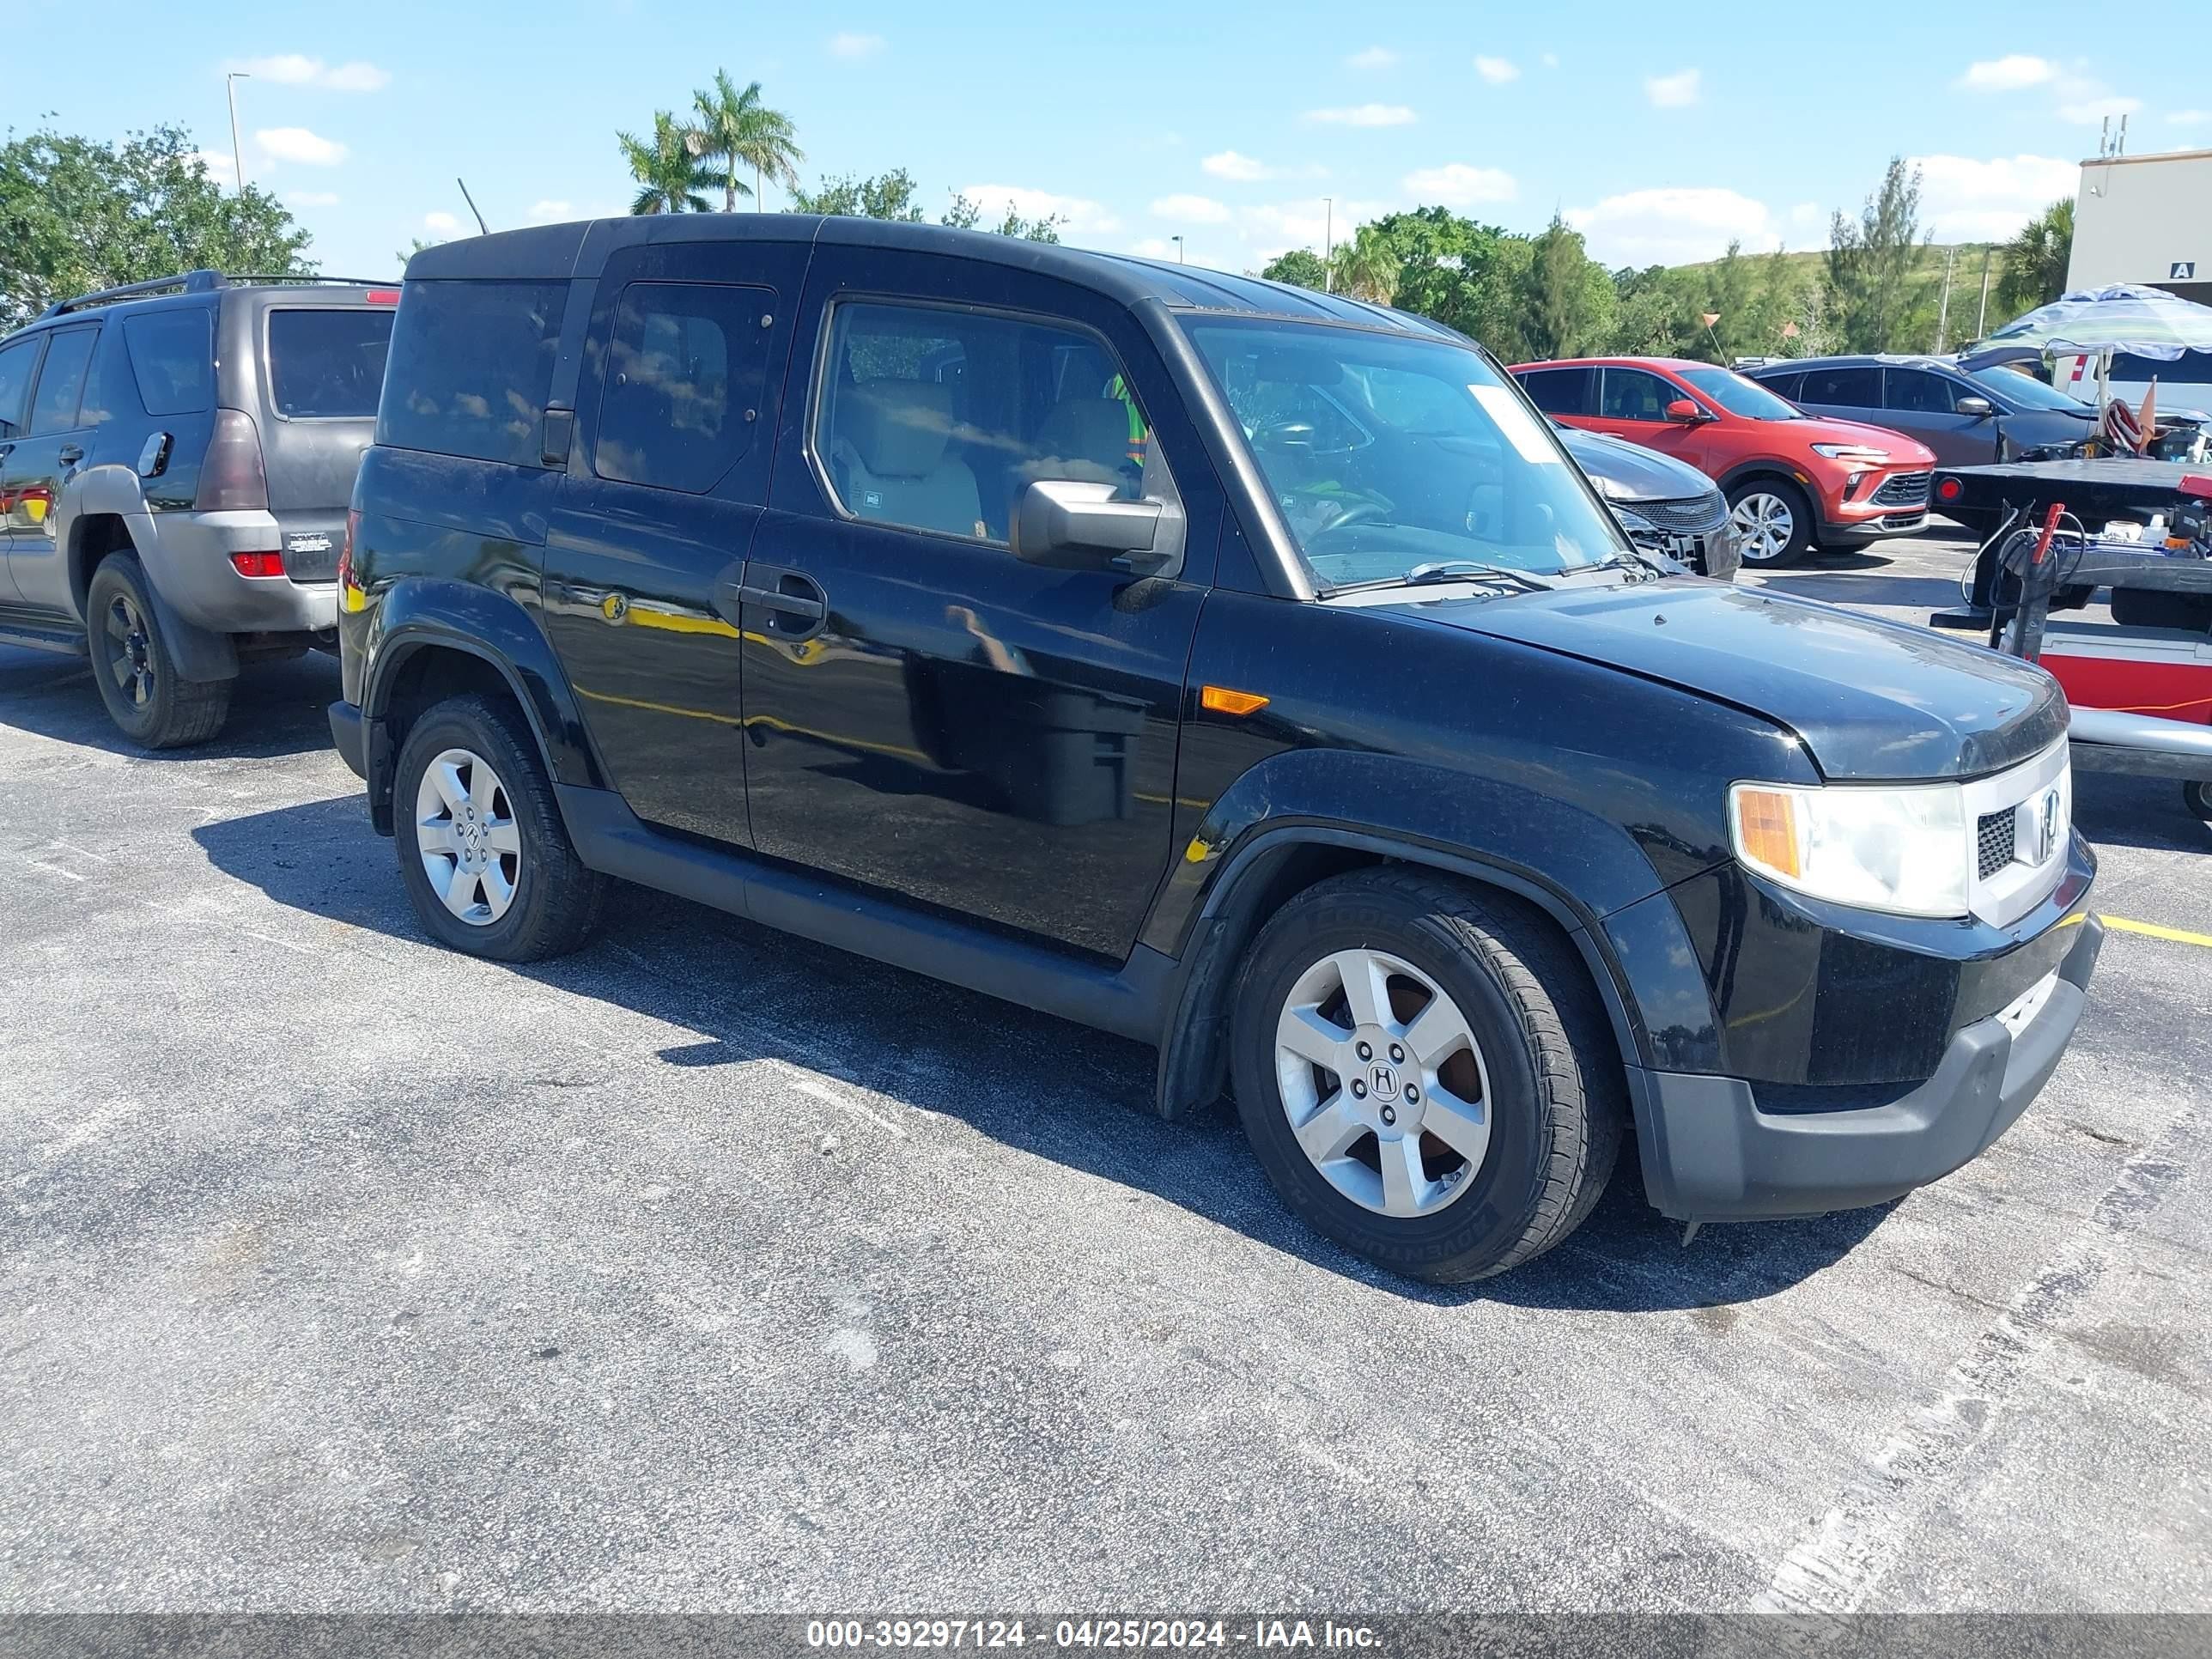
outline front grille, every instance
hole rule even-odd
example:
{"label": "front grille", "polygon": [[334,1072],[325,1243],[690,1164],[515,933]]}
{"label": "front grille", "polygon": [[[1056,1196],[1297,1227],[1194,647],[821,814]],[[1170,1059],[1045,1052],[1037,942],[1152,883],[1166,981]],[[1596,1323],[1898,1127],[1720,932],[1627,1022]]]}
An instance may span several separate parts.
{"label": "front grille", "polygon": [[1923,507],[1928,501],[1931,473],[1926,471],[1895,474],[1883,483],[1870,499],[1875,505]]}
{"label": "front grille", "polygon": [[1623,503],[1625,509],[1663,531],[1684,533],[1706,533],[1725,520],[1728,513],[1723,496],[1717,491],[1708,495],[1679,500]]}
{"label": "front grille", "polygon": [[2016,809],[2008,809],[1983,815],[1978,823],[1978,877],[1984,881],[2013,860],[2015,848]]}

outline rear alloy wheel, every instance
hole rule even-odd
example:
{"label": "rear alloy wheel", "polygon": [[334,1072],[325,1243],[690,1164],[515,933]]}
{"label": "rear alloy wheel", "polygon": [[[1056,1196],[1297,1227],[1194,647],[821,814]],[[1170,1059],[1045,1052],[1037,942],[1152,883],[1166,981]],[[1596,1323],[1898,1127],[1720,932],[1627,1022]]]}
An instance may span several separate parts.
{"label": "rear alloy wheel", "polygon": [[1588,1215],[1613,1170],[1626,1115],[1621,1060],[1584,965],[1558,927],[1520,900],[1428,872],[1386,866],[1337,876],[1297,894],[1268,921],[1252,946],[1236,994],[1231,1036],[1235,1102],[1257,1160],[1286,1206],[1316,1231],[1381,1267],[1436,1283],[1463,1282],[1509,1269],[1559,1243]]}
{"label": "rear alloy wheel", "polygon": [[517,707],[472,694],[448,699],[417,716],[402,743],[394,773],[395,842],[404,884],[423,928],[441,944],[471,955],[507,962],[535,961],[562,954],[581,945],[597,924],[607,878],[583,866],[570,842],[534,737]]}
{"label": "rear alloy wheel", "polygon": [[116,726],[131,740],[148,749],[168,749],[203,743],[218,732],[227,719],[232,681],[194,681],[183,678],[164,638],[141,566],[134,554],[118,552],[103,560],[94,571],[87,595],[87,642],[101,699]]}
{"label": "rear alloy wheel", "polygon": [[511,798],[490,763],[465,748],[452,748],[437,754],[422,774],[417,792],[414,831],[425,875],[449,913],[469,927],[487,927],[501,920],[512,904],[520,879],[523,848]]}
{"label": "rear alloy wheel", "polygon": [[1730,518],[1745,566],[1770,569],[1790,563],[1802,555],[1811,544],[1811,514],[1803,495],[1790,484],[1760,478],[1739,486],[1730,493]]}

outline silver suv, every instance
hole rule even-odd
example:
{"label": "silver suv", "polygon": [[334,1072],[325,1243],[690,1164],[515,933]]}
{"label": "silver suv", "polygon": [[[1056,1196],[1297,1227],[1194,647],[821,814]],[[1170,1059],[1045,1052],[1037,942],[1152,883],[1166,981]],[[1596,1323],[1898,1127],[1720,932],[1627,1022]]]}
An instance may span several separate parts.
{"label": "silver suv", "polygon": [[234,276],[204,270],[61,301],[0,344],[0,642],[88,656],[108,712],[128,738],[151,749],[204,742],[222,726],[240,665],[334,644],[338,555],[357,461],[372,436],[398,288],[333,279]]}

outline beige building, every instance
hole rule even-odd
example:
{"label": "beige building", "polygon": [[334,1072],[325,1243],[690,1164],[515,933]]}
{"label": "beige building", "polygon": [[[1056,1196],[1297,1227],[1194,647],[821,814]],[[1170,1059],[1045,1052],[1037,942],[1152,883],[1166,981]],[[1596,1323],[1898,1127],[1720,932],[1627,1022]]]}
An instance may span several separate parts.
{"label": "beige building", "polygon": [[2123,283],[2154,285],[2200,303],[2212,304],[2212,149],[2160,154],[2129,155],[2083,160],[2067,287],[2071,290]]}

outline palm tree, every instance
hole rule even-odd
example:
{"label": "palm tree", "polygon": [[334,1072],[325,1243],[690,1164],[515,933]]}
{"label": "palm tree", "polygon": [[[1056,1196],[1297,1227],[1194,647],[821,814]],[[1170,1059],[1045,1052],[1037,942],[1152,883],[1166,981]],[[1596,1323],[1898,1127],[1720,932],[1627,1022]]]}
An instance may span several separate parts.
{"label": "palm tree", "polygon": [[[725,70],[718,70],[713,88],[695,94],[696,124],[685,134],[690,154],[704,161],[720,161],[727,210],[734,212],[740,193],[758,198],[769,176],[789,187],[797,183],[796,164],[805,158],[795,142],[795,127],[787,113],[764,106],[760,82],[754,81],[739,91]],[[737,177],[740,165],[750,165],[757,176],[750,190]]]}
{"label": "palm tree", "polygon": [[641,141],[629,133],[617,134],[621,153],[641,186],[629,210],[635,215],[709,210],[709,201],[700,192],[712,188],[717,180],[695,160],[688,143],[686,131],[668,111],[655,113],[653,132],[650,141]]}
{"label": "palm tree", "polygon": [[2061,198],[2029,222],[2002,251],[2003,270],[1998,289],[2000,307],[2010,312],[2025,312],[2059,298],[2064,290],[2075,228],[2075,202],[2070,198]]}
{"label": "palm tree", "polygon": [[1352,240],[1340,245],[1334,251],[1332,270],[1335,291],[1352,297],[1387,306],[1391,303],[1401,274],[1399,259],[1376,227],[1370,224],[1359,227]]}

